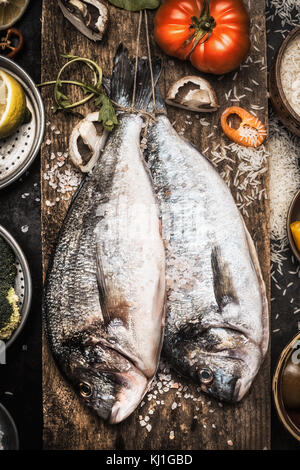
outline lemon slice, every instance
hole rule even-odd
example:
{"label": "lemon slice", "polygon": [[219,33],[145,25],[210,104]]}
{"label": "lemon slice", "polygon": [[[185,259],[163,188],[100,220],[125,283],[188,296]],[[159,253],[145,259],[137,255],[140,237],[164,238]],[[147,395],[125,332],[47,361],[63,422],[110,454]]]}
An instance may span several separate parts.
{"label": "lemon slice", "polygon": [[0,70],[0,138],[4,138],[14,133],[17,129],[24,121],[26,110],[26,98],[23,90],[20,84],[13,77],[2,70]]}
{"label": "lemon slice", "polygon": [[21,17],[24,13],[29,3],[29,0],[0,0],[0,30],[4,30],[9,28],[17,22]]}

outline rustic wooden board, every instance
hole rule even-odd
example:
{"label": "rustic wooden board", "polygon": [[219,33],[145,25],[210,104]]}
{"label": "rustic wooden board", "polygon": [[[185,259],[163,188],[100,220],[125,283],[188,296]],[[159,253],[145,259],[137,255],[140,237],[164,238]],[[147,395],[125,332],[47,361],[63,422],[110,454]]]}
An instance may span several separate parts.
{"label": "rustic wooden board", "polygon": [[[145,405],[137,410],[122,424],[110,427],[86,409],[60,375],[53,361],[46,342],[44,340],[43,357],[44,424],[44,444],[47,449],[255,449],[270,448],[270,368],[268,356],[255,381],[248,396],[237,406],[225,405],[221,406],[214,400],[199,393],[196,386],[173,374],[174,381],[180,381],[184,388],[181,399],[177,388],[161,393],[156,385],[157,401],[145,399]],[[59,55],[65,52],[92,58],[100,63],[107,76],[111,70],[113,56],[119,42],[123,41],[133,54],[135,50],[138,18],[138,14],[122,11],[110,6],[110,28],[103,43],[94,44],[79,34],[63,17],[56,2],[43,1],[42,37],[42,81],[53,79],[64,60]],[[66,200],[72,193],[58,194],[44,177],[63,156],[68,147],[68,137],[78,118],[71,116],[51,114],[52,92],[51,88],[43,88],[43,95],[48,122],[45,139],[42,149],[42,223],[43,267],[45,275],[50,254],[70,201]],[[236,95],[241,98],[240,104],[247,109],[253,104],[260,108],[255,111],[262,121],[267,122],[267,102],[265,58],[266,49],[265,26],[265,0],[251,2],[252,37],[253,45],[250,58],[237,74],[233,73],[221,78],[207,76],[216,89],[221,109],[239,102],[230,101]],[[174,127],[202,151],[208,149],[206,155],[213,159],[212,150],[219,152],[222,148],[232,160],[223,160],[218,165],[218,170],[225,173],[227,180],[232,183],[234,197],[238,197],[233,183],[238,163],[237,156],[227,147],[230,143],[222,133],[219,124],[220,112],[198,117],[179,110],[169,108],[170,122],[175,122]],[[269,202],[263,195],[247,206],[246,223],[256,244],[268,292],[270,282],[269,223]],[[163,95],[174,80],[185,75],[199,73],[187,63],[166,57],[155,45],[152,37],[153,53],[161,55],[164,65],[160,86]],[[265,160],[260,178],[260,189],[269,188],[267,161]],[[151,432],[139,424],[139,416],[150,416]],[[58,171],[70,170],[71,174],[76,173],[67,161]],[[141,55],[146,55],[144,32],[142,38]],[[152,27],[153,13],[149,13],[150,31]],[[227,103],[225,94],[232,88],[232,92]],[[243,197],[252,194],[248,189],[243,191]],[[172,410],[174,401],[182,405]],[[245,85],[254,91],[244,90]],[[225,166],[230,163],[232,170]]]}

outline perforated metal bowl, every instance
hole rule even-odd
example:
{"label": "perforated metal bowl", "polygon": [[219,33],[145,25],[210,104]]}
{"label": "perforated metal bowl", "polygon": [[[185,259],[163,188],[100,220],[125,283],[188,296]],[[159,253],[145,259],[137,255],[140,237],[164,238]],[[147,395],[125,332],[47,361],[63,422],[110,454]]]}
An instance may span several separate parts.
{"label": "perforated metal bowl", "polygon": [[19,335],[23,328],[28,316],[30,309],[32,294],[32,285],[31,276],[28,264],[24,254],[20,247],[13,237],[9,233],[5,228],[0,225],[0,234],[4,239],[11,247],[15,254],[16,260],[17,274],[15,282],[15,291],[19,298],[19,307],[21,316],[21,320],[19,325],[10,338],[6,344],[7,349],[16,339]]}
{"label": "perforated metal bowl", "polygon": [[19,441],[18,432],[14,421],[10,414],[2,404],[0,404],[0,450],[19,450]]}
{"label": "perforated metal bowl", "polygon": [[5,139],[0,139],[0,189],[4,188],[18,179],[29,167],[37,155],[43,139],[45,124],[45,117],[43,103],[39,92],[34,83],[27,73],[19,66],[11,60],[4,57],[0,56],[0,68],[14,77],[22,86],[26,95],[27,107],[31,111],[32,117],[30,122],[21,126],[13,135]]}

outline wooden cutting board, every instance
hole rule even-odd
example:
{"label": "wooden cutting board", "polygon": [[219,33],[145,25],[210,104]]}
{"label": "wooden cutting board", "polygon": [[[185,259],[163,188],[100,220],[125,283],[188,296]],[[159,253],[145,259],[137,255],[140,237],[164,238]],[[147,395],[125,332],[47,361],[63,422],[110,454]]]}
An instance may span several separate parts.
{"label": "wooden cutting board", "polygon": [[[237,405],[223,405],[199,392],[196,386],[172,373],[170,377],[167,369],[162,370],[155,388],[145,399],[145,404],[137,409],[125,422],[114,426],[108,425],[87,410],[60,374],[50,354],[46,340],[44,340],[43,355],[44,443],[45,449],[257,449],[270,448],[270,363],[268,355],[247,397]],[[236,153],[222,132],[219,123],[221,111],[230,105],[238,105],[254,111],[261,120],[267,124],[265,0],[252,1],[250,6],[252,47],[250,57],[239,70],[222,77],[205,76],[216,90],[220,106],[219,112],[199,116],[170,107],[167,113],[176,130],[213,161],[230,186],[256,244],[268,292],[270,291],[269,208],[267,196],[269,189],[268,157],[262,157],[255,170],[247,168],[247,154]],[[42,81],[54,79],[58,71],[65,61],[59,54],[68,53],[96,60],[102,67],[105,75],[110,75],[113,57],[119,43],[123,41],[133,55],[135,50],[139,14],[127,12],[110,6],[110,26],[104,40],[96,44],[81,35],[62,15],[57,3],[44,0],[42,23]],[[45,87],[42,92],[46,109],[47,125],[41,161],[43,271],[46,273],[49,258],[70,202],[72,190],[63,193],[59,191],[62,178],[69,178],[70,184],[77,184],[81,176],[65,158],[70,134],[79,117],[52,113],[53,91],[52,87]],[[159,86],[164,96],[169,86],[177,79],[186,75],[200,75],[190,64],[166,56],[156,45],[152,36],[154,12],[148,12],[153,54],[161,55],[164,66]],[[145,30],[143,25],[140,55],[146,55]],[[80,70],[73,69],[73,77],[82,78]],[[94,109],[87,106],[82,109],[83,113]],[[253,163],[253,155],[248,156]]]}

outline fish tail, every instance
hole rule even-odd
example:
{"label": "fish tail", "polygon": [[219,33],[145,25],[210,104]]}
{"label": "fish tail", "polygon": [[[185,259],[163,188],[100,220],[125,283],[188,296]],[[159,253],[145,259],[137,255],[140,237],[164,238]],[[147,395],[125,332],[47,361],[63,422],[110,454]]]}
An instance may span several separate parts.
{"label": "fish tail", "polygon": [[128,54],[128,50],[121,44],[120,44],[115,55],[114,60],[113,70],[111,82],[111,99],[118,103],[119,105],[124,106],[128,106],[131,102],[132,93],[133,89],[133,75],[134,71],[132,62],[131,62]]}
{"label": "fish tail", "polygon": [[[114,60],[114,64],[111,85],[111,99],[124,107],[130,107],[133,105],[134,109],[139,110],[146,110],[152,97],[152,83],[150,65],[148,59],[139,57],[136,65],[135,58],[129,58],[128,49],[122,44],[120,44],[117,50]],[[161,71],[161,59],[155,56],[152,61],[153,81],[153,86],[156,87]],[[134,91],[134,84],[135,70],[136,72],[136,87]]]}
{"label": "fish tail", "polygon": [[[155,90],[155,109],[160,112],[167,114],[167,109],[164,100],[160,91],[158,87],[158,85],[156,85]],[[150,103],[148,108],[148,112],[153,112],[154,110],[154,103],[153,98]]]}

